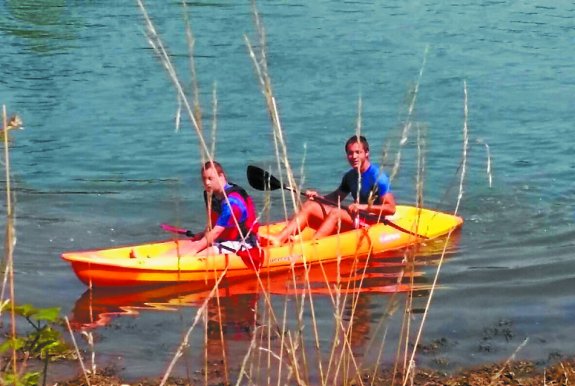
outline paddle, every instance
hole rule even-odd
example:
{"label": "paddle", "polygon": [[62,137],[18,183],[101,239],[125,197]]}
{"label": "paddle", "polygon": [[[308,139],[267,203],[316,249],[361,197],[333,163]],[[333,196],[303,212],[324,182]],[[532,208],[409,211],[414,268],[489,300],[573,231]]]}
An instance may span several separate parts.
{"label": "paddle", "polygon": [[[264,252],[261,248],[257,247],[253,247],[246,249],[241,248],[238,250],[232,248],[225,245],[220,244],[219,247],[230,252],[239,256],[247,267],[255,270],[259,270],[262,265],[264,261]],[[183,235],[190,238],[194,237],[195,235],[192,231],[187,229],[174,226],[167,224],[160,224],[161,228],[166,231],[177,234]]]}
{"label": "paddle", "polygon": [[162,224],[160,225],[162,229],[168,232],[184,235],[187,237],[191,238],[195,236],[195,234],[190,230],[174,226],[167,224]]}
{"label": "paddle", "polygon": [[[254,189],[261,190],[275,190],[282,189],[294,192],[306,197],[305,193],[283,184],[275,177],[265,170],[253,165],[248,165],[247,170],[247,178],[249,183]],[[396,224],[382,217],[373,214],[366,211],[360,210],[359,213],[364,217],[371,220],[383,223],[400,231],[426,240],[428,237],[415,233]],[[331,206],[338,206],[338,204],[320,196],[316,196],[312,200]],[[341,208],[351,213],[348,206],[343,206],[342,204]]]}

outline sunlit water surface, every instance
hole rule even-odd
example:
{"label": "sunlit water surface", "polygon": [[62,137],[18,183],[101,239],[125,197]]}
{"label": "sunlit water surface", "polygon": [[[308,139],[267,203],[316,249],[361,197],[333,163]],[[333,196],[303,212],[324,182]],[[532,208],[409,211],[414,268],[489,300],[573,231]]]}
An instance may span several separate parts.
{"label": "sunlit water surface", "polygon": [[[464,84],[468,93],[469,144],[463,196],[458,212],[466,221],[454,251],[446,258],[424,331],[424,343],[443,342],[434,353],[418,355],[417,363],[447,369],[507,358],[526,341],[516,356],[545,364],[548,359],[572,354],[575,319],[575,263],[572,258],[575,241],[573,116],[575,77],[573,55],[575,7],[571,1],[537,2],[434,2],[404,1],[382,5],[376,2],[286,2],[259,4],[267,35],[269,65],[292,165],[298,171],[304,163],[305,185],[326,192],[335,187],[346,164],[342,144],[356,127],[360,97],[362,130],[371,141],[373,161],[381,161],[384,144],[390,144],[386,167],[392,166],[398,148],[400,128],[409,120],[412,124],[411,138],[402,149],[401,168],[392,185],[399,203],[415,203],[416,129],[426,132],[425,206],[454,211],[459,187],[458,174],[463,150]],[[0,102],[21,115],[26,129],[12,134],[11,163],[17,221],[16,270],[17,300],[43,307],[59,306],[67,316],[86,300],[85,287],[58,256],[64,251],[150,241],[167,237],[158,226],[162,222],[181,224],[197,230],[203,223],[203,206],[198,170],[200,158],[196,136],[184,112],[181,133],[174,133],[178,100],[168,76],[148,44],[143,21],[135,2],[83,2],[45,1],[40,8],[29,1],[6,0],[0,4]],[[217,158],[224,164],[231,179],[245,185],[246,164],[270,165],[276,162],[271,127],[243,34],[257,44],[249,2],[190,3],[189,11],[196,40],[195,54],[206,128],[211,126],[213,89],[217,96]],[[195,315],[197,302],[190,307],[175,307],[173,311],[141,310],[135,316],[110,316],[98,330],[97,353],[120,359],[126,376],[162,374]],[[159,2],[148,8],[187,88],[191,76],[180,2]],[[227,334],[230,357],[242,358],[249,345],[249,332],[242,328],[257,297],[246,288],[226,300],[223,308],[237,325]],[[392,297],[379,292],[361,295],[363,331],[354,350],[361,353]],[[332,326],[333,308],[329,296],[318,295],[315,302],[319,326]],[[202,362],[203,334],[191,338],[193,361]],[[274,195],[273,216],[283,217],[279,193]],[[428,284],[434,273],[431,265],[423,269]],[[418,89],[412,115],[408,113],[416,84]],[[388,334],[391,343],[398,332],[398,324]],[[281,310],[285,296],[273,295]],[[486,170],[490,153],[491,173]],[[260,203],[263,196],[252,191]]]}

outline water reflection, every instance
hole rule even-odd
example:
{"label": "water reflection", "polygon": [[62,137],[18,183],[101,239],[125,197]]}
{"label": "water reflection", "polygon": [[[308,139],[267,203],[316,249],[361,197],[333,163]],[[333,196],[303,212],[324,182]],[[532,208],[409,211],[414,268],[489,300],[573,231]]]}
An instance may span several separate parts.
{"label": "water reflection", "polygon": [[[382,305],[392,298],[381,301],[382,294],[390,295],[412,291],[425,298],[430,285],[429,266],[437,263],[445,242],[433,242],[413,250],[405,251],[405,255],[391,254],[373,256],[368,259],[348,259],[339,263],[315,264],[306,270],[302,267],[286,272],[261,276],[260,282],[255,278],[235,280],[224,279],[213,292],[214,283],[193,283],[135,289],[89,289],[76,301],[70,319],[72,327],[77,330],[91,330],[111,325],[117,317],[136,317],[143,312],[176,312],[205,305],[205,318],[198,328],[196,338],[203,335],[203,343],[191,344],[186,368],[199,369],[211,382],[227,384],[240,375],[236,373],[246,359],[251,363],[269,363],[268,352],[281,352],[287,343],[282,337],[290,335],[287,331],[297,325],[298,314],[307,319],[313,312],[315,321],[310,323],[316,327],[306,327],[303,340],[310,343],[314,341],[323,350],[334,349],[333,342],[347,340],[353,357],[370,361],[370,339],[380,335],[378,320],[383,318]],[[276,377],[277,371],[273,368],[254,370],[258,366],[251,368],[249,377]],[[311,361],[326,361],[322,354],[304,345],[303,349]],[[447,248],[448,255],[456,251],[456,238],[452,238]],[[341,324],[334,322],[334,315],[341,315]],[[304,313],[299,307],[304,298]],[[312,336],[315,328],[319,330],[317,337]],[[316,377],[315,370],[310,370],[310,376]],[[406,258],[417,254],[417,259]],[[259,349],[252,350],[254,342]]]}
{"label": "water reflection", "polygon": [[57,50],[61,47],[61,42],[76,39],[76,24],[67,7],[65,0],[47,0],[40,2],[33,0],[6,0],[3,8],[5,9],[4,16],[0,16],[0,30],[5,32],[13,36],[27,39],[32,50],[41,53],[49,52]]}

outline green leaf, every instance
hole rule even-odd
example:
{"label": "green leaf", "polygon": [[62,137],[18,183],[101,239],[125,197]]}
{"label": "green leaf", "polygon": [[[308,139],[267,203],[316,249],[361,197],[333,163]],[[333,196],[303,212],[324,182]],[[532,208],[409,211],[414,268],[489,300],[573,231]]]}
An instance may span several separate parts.
{"label": "green leaf", "polygon": [[11,302],[8,300],[7,300],[0,304],[0,313],[2,313],[10,307]]}
{"label": "green leaf", "polygon": [[15,312],[19,315],[20,315],[24,317],[29,317],[37,313],[38,309],[29,304],[24,304],[15,307]]}
{"label": "green leaf", "polygon": [[8,338],[8,339],[0,344],[0,353],[3,353],[13,348],[17,350],[21,348],[25,345],[25,340],[21,338],[18,338],[14,339]]}
{"label": "green leaf", "polygon": [[4,353],[8,351],[12,346],[11,342],[13,342],[10,340],[9,340],[2,342],[0,345],[0,353]]}
{"label": "green leaf", "polygon": [[30,373],[25,373],[21,379],[21,381],[25,384],[23,385],[30,386],[37,385],[39,384],[40,376],[40,372],[28,372]]}
{"label": "green leaf", "polygon": [[8,373],[4,374],[3,384],[9,385],[22,386],[33,386],[39,384],[40,376],[40,372],[28,372],[19,377],[15,377],[13,373]]}
{"label": "green leaf", "polygon": [[55,307],[51,308],[44,308],[37,310],[37,312],[34,316],[35,319],[39,321],[54,322],[58,320],[60,312],[60,308],[58,307]]}

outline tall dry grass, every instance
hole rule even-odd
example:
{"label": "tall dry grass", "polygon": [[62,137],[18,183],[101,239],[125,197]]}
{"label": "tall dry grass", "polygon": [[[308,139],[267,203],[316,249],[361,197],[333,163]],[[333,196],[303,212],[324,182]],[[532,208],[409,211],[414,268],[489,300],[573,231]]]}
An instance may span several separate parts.
{"label": "tall dry grass", "polygon": [[[16,342],[17,337],[16,328],[15,298],[14,275],[14,251],[16,243],[15,214],[14,209],[14,203],[11,180],[10,155],[10,132],[14,129],[22,128],[22,120],[16,115],[8,119],[7,108],[3,104],[2,111],[2,128],[0,133],[3,143],[3,162],[5,178],[5,204],[6,210],[5,227],[4,250],[4,257],[2,263],[3,278],[0,299],[0,324],[3,319],[2,312],[9,303],[10,317],[10,335],[6,338]],[[14,379],[18,379],[26,364],[24,360],[20,369],[19,364],[16,345],[12,345],[12,353],[10,363],[11,368]],[[0,358],[0,368],[4,368],[2,358]]]}
{"label": "tall dry grass", "polygon": [[[392,384],[412,384],[417,363],[416,354],[425,329],[425,324],[452,234],[446,238],[428,294],[424,315],[417,321],[410,312],[414,307],[414,291],[409,291],[405,294],[391,294],[383,309],[379,310],[381,315],[361,353],[356,350],[355,341],[361,333],[357,323],[362,294],[361,288],[367,279],[367,264],[357,264],[358,278],[353,269],[343,272],[341,256],[336,263],[335,277],[330,277],[323,265],[318,266],[324,273],[326,292],[318,295],[310,278],[311,267],[304,261],[303,270],[291,270],[292,287],[302,289],[282,298],[269,292],[271,277],[255,272],[261,300],[255,304],[253,330],[247,352],[243,356],[239,368],[231,368],[224,335],[224,317],[221,312],[220,286],[226,274],[219,276],[205,300],[198,306],[195,315],[167,367],[160,384],[166,385],[177,364],[188,353],[192,334],[200,334],[202,325],[205,345],[203,360],[203,383],[208,384],[215,382],[214,375],[208,371],[213,352],[208,353],[208,312],[215,303],[218,327],[217,340],[221,342],[222,374],[217,378],[226,384],[243,384],[354,385],[374,384],[382,362],[394,362]],[[174,86],[178,102],[175,118],[176,130],[180,129],[182,113],[187,115],[197,136],[199,145],[199,162],[214,160],[216,149],[215,136],[217,129],[217,88],[214,83],[212,94],[212,120],[210,133],[205,133],[199,96],[199,86],[194,59],[194,39],[186,4],[182,3],[184,14],[192,80],[191,91],[183,85],[169,54],[142,0],[137,1],[144,17],[148,41],[159,58]],[[244,38],[269,114],[276,158],[276,166],[282,183],[296,187],[304,183],[297,180],[289,159],[284,130],[268,69],[265,30],[263,22],[254,3],[253,12],[257,45],[248,36]],[[412,133],[416,130],[417,156],[416,195],[413,203],[418,207],[424,207],[426,129],[412,119],[427,58],[426,48],[417,81],[411,92],[405,122],[400,129],[398,143],[388,143],[382,153],[382,164],[387,163],[389,149],[394,149],[395,155],[390,175],[393,180],[400,171],[403,149]],[[408,288],[416,288],[418,245],[405,249],[400,271],[396,279],[398,286],[407,280]],[[464,83],[464,113],[462,162],[459,171],[459,191],[454,211],[456,214],[462,198],[469,140],[467,121],[467,85]],[[333,318],[329,332],[318,320],[316,303],[320,297],[328,300]],[[396,347],[390,348],[396,353],[391,359],[385,356],[392,320],[399,315],[402,323]],[[294,191],[288,192],[282,189],[282,208],[286,216],[299,208],[301,198]],[[259,214],[261,219],[270,219],[271,199],[268,191],[264,198],[263,208]],[[355,132],[360,135],[362,131],[362,101],[359,97]],[[82,366],[89,385],[89,373],[96,370],[93,358],[91,366]],[[297,175],[304,176],[304,162]],[[6,280],[12,281],[11,273]]]}
{"label": "tall dry grass", "polygon": [[[258,324],[254,326],[254,332],[240,369],[232,376],[224,343],[222,353],[225,383],[248,384],[323,384],[373,384],[384,355],[391,318],[398,313],[403,314],[401,332],[393,361],[396,377],[390,383],[404,385],[412,383],[417,350],[422,337],[433,294],[436,288],[451,234],[447,238],[433,279],[423,317],[416,322],[410,313],[414,300],[413,292],[408,292],[403,302],[398,295],[391,295],[386,309],[382,310],[382,316],[365,349],[375,351],[375,362],[367,362],[362,358],[372,358],[354,351],[354,319],[362,291],[353,291],[350,286],[361,286],[364,280],[365,266],[359,280],[354,282],[337,274],[335,285],[326,277],[333,314],[333,330],[327,344],[320,333],[315,304],[316,298],[308,276],[310,268],[304,260],[304,290],[291,297],[286,296],[282,306],[272,302],[267,285],[269,278],[257,276],[263,301],[257,303],[256,315]],[[187,114],[197,135],[200,146],[201,161],[214,159],[217,106],[216,87],[213,88],[211,146],[207,145],[200,106],[198,84],[193,55],[194,39],[185,1],[183,5],[192,79],[191,99],[182,83],[168,53],[143,2],[138,0],[146,24],[148,41],[160,59],[175,87],[179,104]],[[289,186],[299,186],[290,163],[282,123],[273,89],[273,83],[268,70],[265,27],[254,2],[253,14],[256,31],[256,45],[248,36],[244,37],[267,108],[270,119],[276,157],[276,166],[281,182]],[[402,151],[415,125],[417,149],[417,165],[415,206],[424,206],[423,188],[425,180],[425,129],[412,120],[427,56],[426,49],[417,81],[412,91],[405,122],[401,129],[398,143],[387,145],[396,149],[390,177],[395,178],[400,171]],[[207,331],[207,308],[213,297],[219,306],[219,287],[222,276],[215,284],[210,294],[198,308],[194,319],[169,365],[161,383],[165,385],[176,364],[188,348],[190,336],[204,319],[204,331]],[[460,177],[459,192],[454,212],[457,213],[463,193],[468,144],[467,111],[467,87],[464,83],[464,104],[465,118],[463,132],[462,166],[458,172]],[[409,277],[411,287],[416,288],[414,280],[417,254],[417,245],[405,251],[402,270],[397,279],[398,283]],[[285,216],[299,208],[301,198],[293,191],[281,190]],[[359,97],[356,131],[359,136],[362,130],[362,101]],[[260,218],[270,218],[271,201],[268,193]],[[296,273],[292,270],[293,287],[302,284]],[[220,340],[224,341],[222,318],[219,314]],[[182,116],[179,108],[176,114],[177,129]],[[207,385],[211,382],[207,370],[203,379]],[[204,356],[204,368],[209,368],[207,352]],[[382,158],[388,157],[386,150]],[[303,165],[299,175],[303,175]]]}

